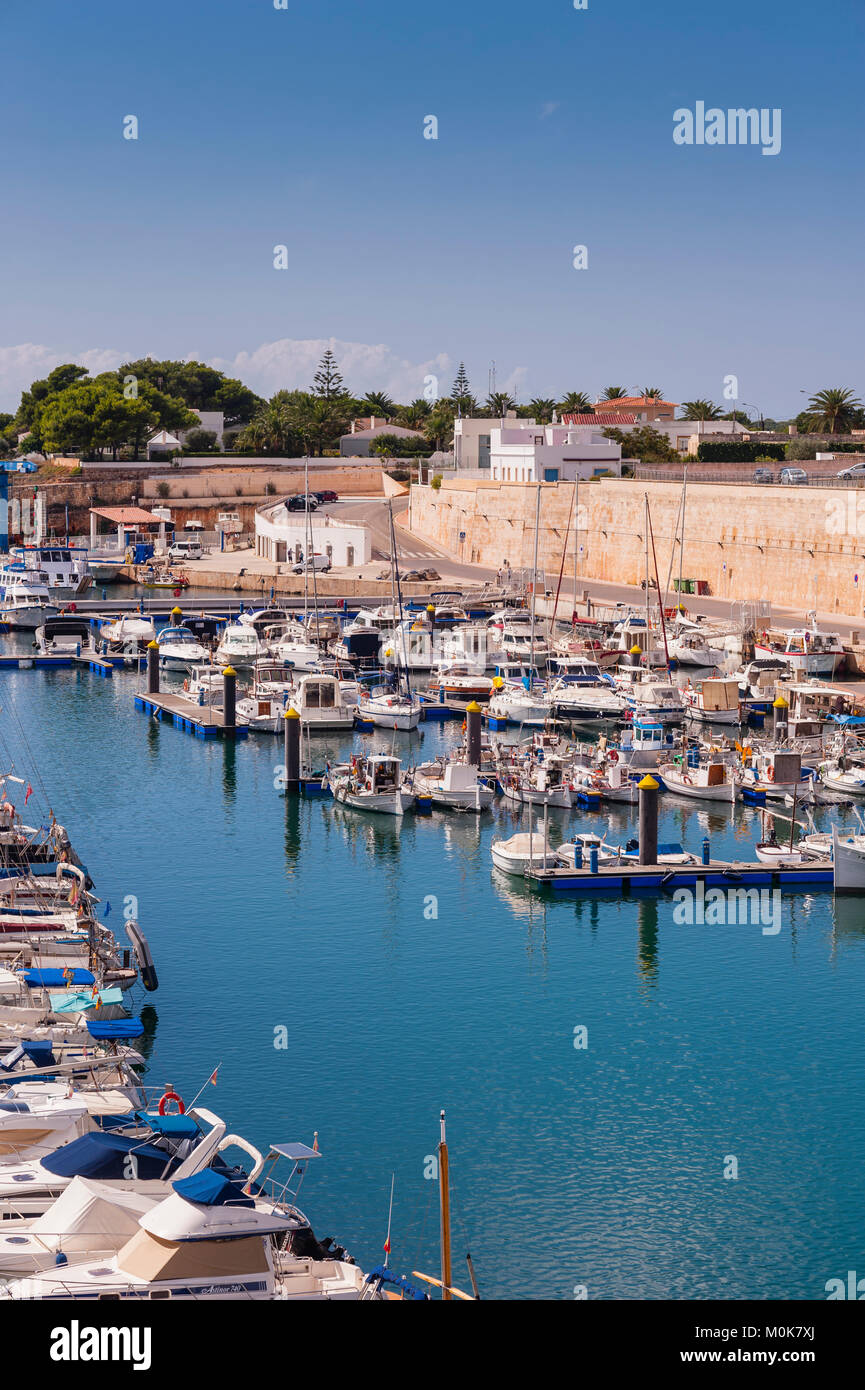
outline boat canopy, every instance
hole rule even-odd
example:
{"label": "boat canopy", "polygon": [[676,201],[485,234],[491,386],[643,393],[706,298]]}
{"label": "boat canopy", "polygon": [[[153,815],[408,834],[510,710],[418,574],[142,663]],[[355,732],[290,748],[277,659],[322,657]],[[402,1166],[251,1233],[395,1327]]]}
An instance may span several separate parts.
{"label": "boat canopy", "polygon": [[62,1147],[44,1159],[41,1166],[50,1174],[63,1177],[80,1176],[107,1179],[121,1179],[129,1176],[129,1158],[134,1158],[134,1169],[138,1179],[157,1179],[164,1178],[167,1166],[172,1161],[169,1153],[133,1136],[124,1136],[95,1130]]}
{"label": "boat canopy", "polygon": [[64,988],[67,984],[79,986],[92,986],[95,982],[95,977],[89,970],[78,968],[68,968],[64,970],[53,968],[28,968],[20,972],[20,977],[25,984],[32,988]]}
{"label": "boat canopy", "polygon": [[254,1207],[254,1200],[245,1193],[237,1183],[211,1169],[205,1169],[197,1173],[172,1183],[173,1190],[186,1200],[206,1206],[217,1206],[230,1205],[246,1207]]}
{"label": "boat canopy", "polygon": [[90,1036],[97,1041],[114,1041],[125,1040],[140,1037],[144,1032],[144,1025],[140,1019],[131,1017],[103,1021],[95,1020],[88,1021],[87,1026]]}
{"label": "boat canopy", "polygon": [[140,1110],[135,1113],[137,1119],[158,1133],[178,1140],[186,1138],[198,1138],[201,1132],[194,1118],[189,1114],[181,1114],[173,1113],[162,1115],[144,1110]]}

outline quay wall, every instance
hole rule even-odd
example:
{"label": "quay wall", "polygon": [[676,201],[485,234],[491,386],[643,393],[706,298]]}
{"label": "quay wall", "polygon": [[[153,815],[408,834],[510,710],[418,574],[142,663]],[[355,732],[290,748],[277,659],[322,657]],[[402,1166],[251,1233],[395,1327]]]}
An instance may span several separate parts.
{"label": "quay wall", "polygon": [[[713,597],[732,600],[767,599],[779,605],[861,616],[865,599],[865,489],[688,482],[683,578],[702,580]],[[412,485],[405,526],[419,537],[438,545],[462,562],[497,567],[508,561],[513,569],[532,568],[538,485],[455,478],[444,480],[439,491],[428,485]],[[606,478],[580,484],[578,513],[579,577],[629,585],[640,584],[646,573],[645,498],[648,494],[661,587],[665,586],[672,559],[672,577],[679,575],[679,544],[675,538],[682,491],[680,483]],[[564,576],[574,582],[573,483],[541,483],[538,568],[557,577],[565,548]]]}

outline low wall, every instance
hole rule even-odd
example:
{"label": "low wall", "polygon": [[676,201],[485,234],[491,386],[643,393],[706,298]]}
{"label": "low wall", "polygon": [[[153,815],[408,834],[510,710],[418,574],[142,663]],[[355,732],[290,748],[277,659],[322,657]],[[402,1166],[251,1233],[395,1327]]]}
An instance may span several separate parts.
{"label": "low wall", "polygon": [[[784,487],[688,481],[683,577],[706,581],[710,594],[728,600],[767,599],[799,608],[850,615],[862,614],[865,600],[865,489]],[[406,525],[417,535],[438,545],[463,562],[498,568],[506,561],[515,569],[532,567],[533,559],[537,485],[487,482],[457,478],[444,481],[438,491],[427,485],[413,485]],[[679,575],[679,547],[675,537],[683,489],[678,482],[601,479],[579,484],[579,576],[630,585],[641,583],[646,574],[646,539],[645,496],[649,497],[657,561],[662,587],[671,568],[674,577]],[[573,484],[540,484],[539,568],[557,573],[565,551],[564,574],[574,577]]]}

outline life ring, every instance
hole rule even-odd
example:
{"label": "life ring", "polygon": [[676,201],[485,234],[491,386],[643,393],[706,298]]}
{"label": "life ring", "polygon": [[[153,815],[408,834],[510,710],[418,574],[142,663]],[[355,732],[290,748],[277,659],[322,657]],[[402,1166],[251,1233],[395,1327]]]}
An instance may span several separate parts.
{"label": "life ring", "polygon": [[183,682],[183,687],[184,691],[189,691],[189,681],[186,677]]}
{"label": "life ring", "polygon": [[167,1105],[172,1102],[176,1103],[178,1109],[177,1113],[181,1115],[185,1114],[185,1105],[181,1097],[175,1092],[170,1084],[169,1084],[165,1092],[158,1102],[158,1115],[165,1116],[167,1112]]}
{"label": "life ring", "polygon": [[365,788],[368,792],[372,790],[372,784],[371,780],[367,777],[365,784]]}
{"label": "life ring", "polygon": [[775,779],[775,774],[774,767],[770,766],[767,770],[766,776],[768,782],[772,783]]}
{"label": "life ring", "polygon": [[619,757],[618,753],[614,750],[610,750],[607,755],[608,759],[611,763],[616,763],[619,761]]}
{"label": "life ring", "polygon": [[692,780],[690,776],[689,776],[687,772],[683,772],[683,776],[682,781],[687,784],[692,784]]}

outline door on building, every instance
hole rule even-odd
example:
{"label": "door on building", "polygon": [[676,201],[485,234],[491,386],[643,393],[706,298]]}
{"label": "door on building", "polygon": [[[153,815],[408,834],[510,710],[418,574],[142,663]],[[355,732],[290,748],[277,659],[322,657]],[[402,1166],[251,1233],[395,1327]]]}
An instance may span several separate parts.
{"label": "door on building", "polygon": [[354,553],[354,545],[348,544],[346,548],[346,564],[349,568],[353,567],[355,562]]}
{"label": "door on building", "polygon": [[285,562],[287,558],[287,543],[284,541],[276,541],[276,559],[277,563]]}

